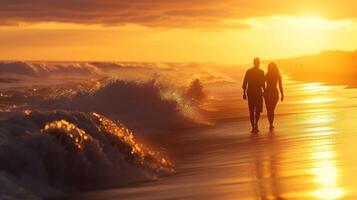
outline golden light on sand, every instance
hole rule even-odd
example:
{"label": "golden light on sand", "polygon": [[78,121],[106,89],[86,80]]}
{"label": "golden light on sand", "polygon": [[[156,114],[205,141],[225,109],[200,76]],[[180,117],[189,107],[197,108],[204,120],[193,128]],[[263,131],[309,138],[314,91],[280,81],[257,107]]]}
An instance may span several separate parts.
{"label": "golden light on sand", "polygon": [[329,103],[336,101],[336,98],[332,97],[331,97],[330,93],[333,88],[332,86],[327,86],[322,84],[324,83],[315,82],[317,83],[308,83],[302,84],[301,89],[304,93],[310,94],[312,95],[311,97],[301,101],[301,103],[308,104],[318,104],[321,106],[326,106],[328,102]]}
{"label": "golden light on sand", "polygon": [[332,102],[337,100],[333,98],[323,97],[325,98],[320,98],[316,97],[318,98],[314,98],[302,101],[302,102],[312,104],[316,104],[327,103]]}
{"label": "golden light on sand", "polygon": [[321,114],[317,113],[315,114],[314,114],[308,117],[305,121],[306,124],[317,125],[322,125],[336,121],[336,119],[332,116],[334,115],[328,114]]}
{"label": "golden light on sand", "polygon": [[319,152],[312,156],[316,159],[315,166],[311,171],[314,176],[314,180],[317,184],[319,188],[312,192],[313,196],[314,196],[320,199],[327,199],[331,200],[338,199],[344,196],[345,192],[343,188],[339,187],[339,171],[336,164],[336,161],[334,160],[335,154],[333,151],[328,151],[324,152]]}
{"label": "golden light on sand", "polygon": [[[336,159],[336,153],[334,150],[334,141],[330,139],[322,139],[318,140],[314,140],[312,146],[314,148],[313,152],[311,156],[314,162],[313,167],[309,172],[314,176],[313,180],[317,185],[317,189],[311,192],[313,196],[314,196],[320,199],[327,200],[333,200],[338,199],[344,196],[345,192],[343,188],[339,187],[339,176],[340,171],[339,171]],[[320,135],[329,135],[328,133]]]}
{"label": "golden light on sand", "polygon": [[322,85],[324,84],[319,82],[315,82],[313,83],[306,83],[302,84],[302,88],[301,88],[304,92],[311,93],[315,93],[317,92],[321,94],[321,92],[326,92],[331,90],[332,88],[328,86],[324,85]]}
{"label": "golden light on sand", "polygon": [[316,190],[314,193],[315,196],[323,200],[333,200],[342,198],[344,195],[344,191],[340,188],[330,188],[326,189]]}
{"label": "golden light on sand", "polygon": [[330,132],[334,130],[334,128],[326,126],[323,126],[319,127],[312,127],[307,129],[308,132],[316,133],[321,132]]}
{"label": "golden light on sand", "polygon": [[[307,104],[318,104],[318,106],[322,107],[327,106],[329,102],[330,103],[336,101],[336,98],[332,97],[330,93],[333,88],[334,87],[323,85],[323,83],[315,82],[317,83],[305,83],[300,85],[302,86],[298,89],[303,93],[309,95],[309,97],[303,100],[299,101],[299,103]],[[316,105],[313,106],[316,107]]]}
{"label": "golden light on sand", "polygon": [[[332,127],[324,126],[320,127],[315,127],[307,128],[306,131],[309,135],[311,135],[315,137],[320,136],[325,136],[332,135],[336,134],[336,133]],[[324,123],[324,121],[317,121],[319,120],[313,122]],[[324,152],[323,152],[323,153],[327,154]],[[334,120],[329,120],[332,121]]]}
{"label": "golden light on sand", "polygon": [[327,160],[328,158],[323,157],[319,157],[320,161],[316,163],[316,167],[313,171],[316,177],[315,176],[315,181],[323,187],[329,187],[334,185],[337,181],[337,170],[334,162],[332,161]]}
{"label": "golden light on sand", "polygon": [[[312,180],[316,185],[316,189],[310,192],[310,195],[318,199],[325,200],[336,200],[342,198],[346,193],[345,189],[340,186],[340,171],[337,159],[337,154],[335,147],[336,142],[334,138],[338,132],[334,124],[336,120],[336,115],[334,111],[330,106],[336,99],[332,92],[332,87],[323,85],[320,83],[311,83],[307,84],[303,84],[300,90],[310,95],[308,99],[301,101],[301,103],[310,106],[315,112],[310,113],[309,117],[304,122],[309,126],[304,130],[312,137],[317,137],[320,139],[314,139],[310,141],[311,152],[310,157],[313,163],[313,167],[308,172],[313,176]],[[321,107],[327,108],[322,110]]]}

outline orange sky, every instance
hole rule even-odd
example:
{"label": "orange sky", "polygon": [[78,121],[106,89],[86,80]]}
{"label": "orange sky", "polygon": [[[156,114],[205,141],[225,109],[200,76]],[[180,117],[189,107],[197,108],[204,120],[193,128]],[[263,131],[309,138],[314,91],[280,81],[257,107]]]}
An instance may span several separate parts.
{"label": "orange sky", "polygon": [[315,0],[290,1],[282,0],[265,1],[251,0],[183,0],[179,1],[165,0],[65,0],[56,2],[43,0],[0,1],[0,59],[23,60],[83,60],[136,61],[206,62],[235,63],[249,63],[252,57],[259,56],[265,59],[271,59],[313,53],[328,49],[355,50],[357,45],[357,13],[355,9],[357,2],[350,0],[329,1]]}

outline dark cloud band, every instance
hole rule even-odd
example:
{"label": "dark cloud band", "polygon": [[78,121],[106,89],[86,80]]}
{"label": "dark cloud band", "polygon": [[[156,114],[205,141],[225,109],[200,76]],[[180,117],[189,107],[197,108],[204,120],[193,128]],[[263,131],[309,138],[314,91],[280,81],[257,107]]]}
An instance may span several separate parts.
{"label": "dark cloud band", "polygon": [[243,28],[247,25],[238,23],[233,25],[221,23],[224,19],[230,19],[239,20],[251,17],[277,15],[296,15],[306,11],[316,10],[324,16],[332,18],[355,18],[357,15],[353,8],[357,5],[353,0],[341,0],[337,1],[325,0],[320,0],[310,1],[304,0],[298,1],[276,0],[269,1],[251,0],[182,0],[178,1],[170,0],[60,0],[0,0],[0,25],[16,25],[20,23],[53,22],[64,22],[84,24],[100,24],[110,26],[126,24],[137,24],[146,26],[204,28],[218,27],[239,28]]}

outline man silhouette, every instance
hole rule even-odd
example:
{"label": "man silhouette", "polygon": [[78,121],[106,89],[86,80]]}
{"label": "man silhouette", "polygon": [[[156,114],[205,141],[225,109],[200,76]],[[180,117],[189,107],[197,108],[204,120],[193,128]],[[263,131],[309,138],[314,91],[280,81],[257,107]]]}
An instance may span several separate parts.
{"label": "man silhouette", "polygon": [[248,103],[250,115],[250,120],[252,127],[252,133],[256,133],[259,132],[258,125],[259,118],[263,108],[263,93],[265,89],[265,80],[264,71],[260,69],[259,70],[260,63],[260,59],[258,58],[254,58],[254,67],[253,67],[246,72],[242,88],[243,88],[243,99],[247,99],[248,96]]}

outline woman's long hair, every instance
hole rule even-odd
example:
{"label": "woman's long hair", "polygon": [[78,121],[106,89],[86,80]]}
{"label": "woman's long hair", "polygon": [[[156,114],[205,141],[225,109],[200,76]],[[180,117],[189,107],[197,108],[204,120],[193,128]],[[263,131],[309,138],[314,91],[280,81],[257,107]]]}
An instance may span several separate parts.
{"label": "woman's long hair", "polygon": [[274,62],[271,62],[270,64],[269,62],[268,69],[266,76],[267,78],[280,79],[281,77],[280,72],[277,66]]}

